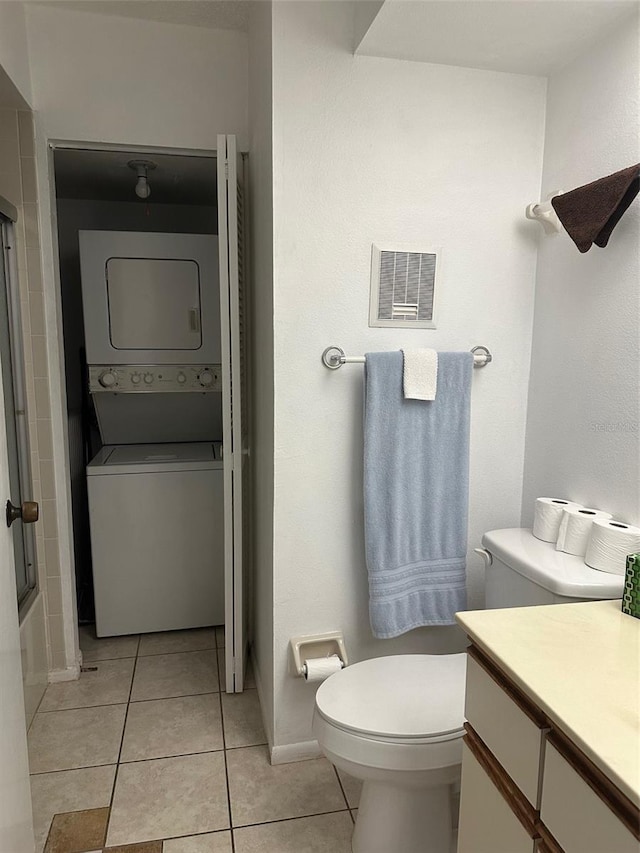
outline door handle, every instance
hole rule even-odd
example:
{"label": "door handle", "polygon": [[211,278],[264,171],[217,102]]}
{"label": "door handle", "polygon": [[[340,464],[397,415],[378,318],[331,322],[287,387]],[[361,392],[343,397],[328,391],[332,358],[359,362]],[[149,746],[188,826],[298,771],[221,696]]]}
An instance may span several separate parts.
{"label": "door handle", "polygon": [[12,523],[20,518],[23,523],[33,523],[37,521],[39,517],[39,506],[37,502],[33,501],[25,501],[19,506],[14,506],[9,499],[6,504],[6,519],[7,527],[11,527]]}

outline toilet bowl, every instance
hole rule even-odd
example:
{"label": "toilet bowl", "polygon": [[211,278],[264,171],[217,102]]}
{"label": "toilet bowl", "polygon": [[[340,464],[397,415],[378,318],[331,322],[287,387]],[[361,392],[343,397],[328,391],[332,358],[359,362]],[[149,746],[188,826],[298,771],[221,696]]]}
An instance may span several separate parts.
{"label": "toilet bowl", "polygon": [[317,691],[312,729],[322,751],[335,766],[364,783],[352,843],[353,853],[451,853],[453,833],[452,796],[459,781],[462,756],[466,654],[447,655],[399,655],[367,660],[348,667],[327,679]]}

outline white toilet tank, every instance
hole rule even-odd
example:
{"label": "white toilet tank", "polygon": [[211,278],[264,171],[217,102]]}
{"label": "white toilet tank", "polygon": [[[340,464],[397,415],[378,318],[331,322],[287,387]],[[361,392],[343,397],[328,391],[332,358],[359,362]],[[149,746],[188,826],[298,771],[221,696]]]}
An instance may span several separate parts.
{"label": "white toilet tank", "polygon": [[530,529],[512,528],[491,531],[484,534],[482,544],[489,556],[484,555],[486,564],[486,609],[538,605],[621,598],[624,584],[624,577],[595,570],[585,565],[583,558],[555,550],[555,544],[542,541],[534,537]]}

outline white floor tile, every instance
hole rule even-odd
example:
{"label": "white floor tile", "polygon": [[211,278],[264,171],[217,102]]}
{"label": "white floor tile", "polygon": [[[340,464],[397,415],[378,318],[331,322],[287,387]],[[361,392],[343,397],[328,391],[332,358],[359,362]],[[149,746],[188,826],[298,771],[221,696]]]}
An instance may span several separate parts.
{"label": "white floor tile", "polygon": [[108,660],[96,663],[97,670],[93,672],[81,672],[79,680],[50,684],[47,688],[40,707],[40,711],[50,711],[124,703],[128,702],[135,660],[130,658],[121,660]]}
{"label": "white floor tile", "polygon": [[233,827],[256,823],[317,814],[347,809],[333,766],[324,758],[273,766],[269,763],[267,747],[260,746],[228,750],[227,760]]}
{"label": "white floor tile", "polygon": [[132,703],[129,708],[121,757],[123,762],[189,754],[223,749],[223,743],[220,698],[217,693]]}
{"label": "white floor tile", "polygon": [[175,836],[196,834],[229,828],[229,821],[224,756],[220,751],[196,755],[143,761],[119,766],[107,839],[107,847],[129,844]]}
{"label": "white floor tile", "polygon": [[[234,830],[235,853],[351,853],[351,841],[353,830],[353,825],[348,812],[335,813],[259,825]],[[401,851],[388,851],[388,853],[401,853]]]}
{"label": "white floor tile", "polygon": [[80,647],[83,654],[83,665],[94,661],[135,657],[138,649],[139,635],[100,638],[96,638],[94,626],[81,626],[79,630]]}
{"label": "white floor tile", "polygon": [[219,691],[216,654],[215,650],[149,656],[138,658],[131,698],[134,701],[210,693]]}
{"label": "white floor tile", "polygon": [[28,735],[30,773],[39,773],[117,763],[127,706],[122,704],[36,714]]}
{"label": "white floor tile", "polygon": [[110,803],[116,769],[114,765],[41,774],[30,777],[31,785],[36,853],[42,853],[47,837],[52,819],[55,814],[72,811],[108,807]]}
{"label": "white floor tile", "polygon": [[337,770],[338,774],[350,808],[353,809],[357,809],[360,799],[363,782],[347,774],[343,771]]}
{"label": "white floor tile", "polygon": [[222,831],[219,832],[164,841],[163,849],[163,853],[232,853],[231,831]]}
{"label": "white floor tile", "polygon": [[232,748],[265,744],[267,741],[263,726],[261,709],[258,697],[257,690],[253,689],[236,694],[222,694],[222,703],[225,743],[226,748]]}

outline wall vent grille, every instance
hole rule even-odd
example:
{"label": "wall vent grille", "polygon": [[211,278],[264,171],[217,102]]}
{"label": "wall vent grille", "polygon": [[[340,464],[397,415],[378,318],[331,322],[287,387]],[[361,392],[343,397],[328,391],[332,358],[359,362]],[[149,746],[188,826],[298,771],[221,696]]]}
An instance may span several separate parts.
{"label": "wall vent grille", "polygon": [[374,245],[372,251],[370,327],[435,328],[435,309],[437,250],[416,251],[382,248]]}

